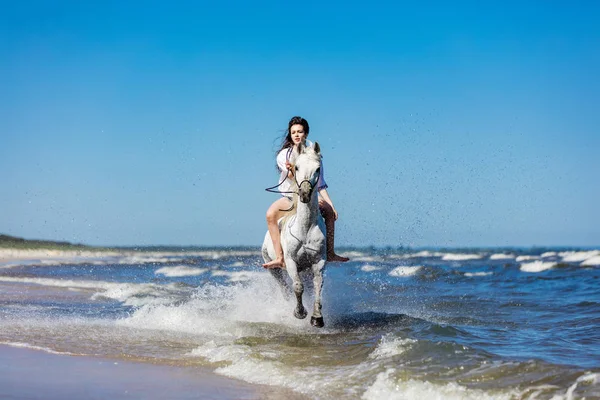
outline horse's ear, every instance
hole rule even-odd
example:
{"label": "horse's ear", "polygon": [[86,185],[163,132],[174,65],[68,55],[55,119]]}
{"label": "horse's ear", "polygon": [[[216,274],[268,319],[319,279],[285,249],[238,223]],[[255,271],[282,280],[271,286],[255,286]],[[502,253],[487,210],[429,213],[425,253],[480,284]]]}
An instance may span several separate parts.
{"label": "horse's ear", "polygon": [[320,155],[320,147],[318,143],[319,142],[315,142],[314,146],[314,150],[317,155]]}
{"label": "horse's ear", "polygon": [[305,149],[305,144],[302,142],[301,141],[298,145],[298,154],[300,154],[304,153]]}

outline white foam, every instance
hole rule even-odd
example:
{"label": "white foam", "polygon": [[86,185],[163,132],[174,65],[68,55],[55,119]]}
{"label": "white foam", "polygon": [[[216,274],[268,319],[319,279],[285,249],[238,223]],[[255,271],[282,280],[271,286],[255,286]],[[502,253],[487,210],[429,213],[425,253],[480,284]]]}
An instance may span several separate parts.
{"label": "white foam", "polygon": [[422,268],[422,266],[399,266],[390,271],[388,275],[390,276],[397,277],[405,277],[414,275],[418,273]]}
{"label": "white foam", "polygon": [[533,273],[540,272],[550,269],[557,265],[557,263],[553,262],[552,262],[533,261],[535,262],[521,264],[520,270],[524,272],[529,272]]}
{"label": "white foam", "polygon": [[72,280],[66,280],[46,278],[10,277],[0,276],[0,281],[33,284],[44,286],[67,288],[68,290],[79,289],[97,290],[97,292],[91,296],[92,301],[100,297],[109,298],[122,302],[126,305],[137,306],[152,303],[160,303],[169,302],[169,294],[178,292],[180,289],[172,285],[159,285],[148,283],[141,284],[98,281]]}
{"label": "white foam", "polygon": [[350,251],[340,254],[342,255],[350,258],[354,260],[356,258],[365,256],[365,253],[357,251]]}
{"label": "white foam", "polygon": [[144,254],[142,255],[136,255],[124,257],[117,260],[116,259],[116,263],[121,264],[157,264],[182,261],[184,259],[180,257],[164,256],[149,254]]}
{"label": "white foam", "polygon": [[377,375],[375,382],[366,390],[362,397],[365,400],[378,400],[382,399],[395,400],[406,400],[411,399],[420,400],[424,399],[431,400],[504,400],[515,398],[517,394],[514,390],[507,392],[491,393],[476,389],[471,389],[453,382],[444,385],[410,379],[405,381],[399,380],[392,376],[397,371],[392,368]]}
{"label": "white foam", "polygon": [[590,251],[574,251],[560,252],[558,256],[561,256],[563,262],[581,262],[586,260],[600,255],[600,250],[594,250]]}
{"label": "white foam", "polygon": [[391,259],[403,259],[420,258],[424,258],[441,257],[445,254],[437,252],[432,252],[425,250],[419,252],[410,254],[393,254],[388,257]]}
{"label": "white foam", "polygon": [[83,280],[79,281],[44,278],[13,277],[0,276],[0,281],[22,283],[35,284],[45,286],[64,287],[71,288],[69,287],[89,289],[104,289],[110,287],[111,283],[99,281],[87,281]]}
{"label": "white foam", "polygon": [[64,352],[56,351],[46,347],[43,347],[20,342],[10,342],[2,341],[1,340],[0,345],[5,345],[13,347],[22,348],[41,351],[51,354],[64,355],[76,355],[78,354],[68,352]]}
{"label": "white foam", "polygon": [[205,358],[211,362],[236,361],[247,357],[250,352],[250,348],[245,345],[229,344],[231,345],[217,345],[213,339],[205,344],[193,350],[186,355],[188,356],[195,357],[199,356]]}
{"label": "white foam", "polygon": [[[286,386],[295,389],[301,389],[305,394],[309,388],[310,380],[305,387],[296,387],[294,380],[289,378],[285,372],[285,367],[282,363],[266,360],[259,360],[250,356],[251,350],[248,346],[231,344],[229,345],[218,345],[213,342],[210,342],[193,350],[189,355],[194,356],[200,356],[205,358],[211,362],[227,362],[229,365],[223,367],[217,368],[215,372],[228,376],[244,380],[251,383],[261,384]],[[301,371],[297,370],[294,375],[298,375]],[[316,384],[313,380],[312,385]]]}
{"label": "white foam", "polygon": [[445,254],[438,252],[432,252],[428,251],[424,250],[426,251],[421,251],[413,254],[412,257],[441,257]]}
{"label": "white foam", "polygon": [[498,260],[509,259],[513,259],[515,255],[500,253],[498,254],[494,254],[490,256],[490,260]]}
{"label": "white foam", "polygon": [[375,359],[379,359],[388,358],[394,356],[399,355],[410,349],[412,344],[418,341],[413,339],[407,338],[394,338],[388,335],[382,337],[379,343],[373,352],[369,354],[369,358]]}
{"label": "white foam", "polygon": [[596,266],[600,265],[600,256],[595,256],[588,259],[587,259],[580,264],[582,266]]}
{"label": "white foam", "polygon": [[212,315],[212,310],[204,310],[201,303],[195,300],[181,305],[145,305],[136,310],[133,314],[124,319],[117,321],[117,325],[143,329],[160,330],[201,335],[213,335],[221,337],[237,337],[246,333],[251,333],[240,329],[236,329],[235,324],[230,321]]}
{"label": "white foam", "polygon": [[103,292],[99,292],[93,295],[90,299],[95,300],[101,297],[112,299],[122,302],[124,305],[135,306],[141,306],[151,304],[167,304],[172,302],[175,297],[180,297],[181,293],[181,289],[173,284],[165,285],[148,284],[116,283],[108,286]]}
{"label": "white foam", "polygon": [[6,268],[23,265],[48,265],[46,266],[89,264],[97,265],[116,264],[161,264],[171,262],[180,262],[189,257],[200,257],[213,260],[225,257],[248,257],[260,255],[260,251],[248,250],[227,250],[181,251],[132,251],[128,250],[114,251],[74,250],[28,249],[0,248],[0,268]]}
{"label": "white foam", "polygon": [[481,259],[483,255],[473,254],[462,254],[448,253],[443,255],[442,260],[447,261],[463,261]]}
{"label": "white foam", "polygon": [[381,257],[373,256],[360,256],[351,258],[353,260],[351,261],[360,262],[379,262],[383,261]]}
{"label": "white foam", "polygon": [[287,365],[274,359],[281,357],[281,354],[262,354],[258,357],[252,348],[244,345],[233,344],[225,345],[210,342],[190,352],[189,356],[201,356],[212,362],[228,364],[215,369],[215,372],[256,384],[275,385],[285,387],[310,396],[319,398],[324,397],[329,398],[328,393],[344,388],[345,397],[356,398],[364,390],[361,383],[355,383],[366,375],[371,375],[373,370],[377,368],[378,362],[373,361],[354,365],[331,367],[308,366],[304,367]]}
{"label": "white foam", "polygon": [[520,262],[525,261],[536,260],[540,258],[538,256],[526,255],[521,255],[516,258],[516,262]]}
{"label": "white foam", "polygon": [[195,276],[200,275],[207,271],[207,268],[201,268],[191,267],[184,265],[177,266],[169,267],[164,267],[159,269],[155,271],[155,274],[162,274],[168,277],[174,277]]}
{"label": "white foam", "polygon": [[574,384],[570,386],[565,394],[565,400],[574,400],[573,394],[575,390],[580,383],[583,383],[597,385],[600,381],[600,374],[596,373],[587,373],[577,378]]}
{"label": "white foam", "polygon": [[35,259],[58,258],[96,258],[122,255],[124,253],[109,251],[100,251],[78,250],[65,250],[43,249],[26,249],[4,248],[0,248],[0,259]]}
{"label": "white foam", "polygon": [[552,251],[550,252],[546,252],[541,255],[542,258],[554,257],[557,256],[557,253]]}
{"label": "white foam", "polygon": [[[227,285],[207,284],[197,288],[191,299],[185,303],[165,304],[148,304],[138,309],[128,317],[119,321],[119,324],[144,329],[158,329],[198,334],[212,335],[219,338],[231,338],[262,335],[256,326],[247,323],[261,322],[275,324],[279,330],[289,329],[302,331],[312,329],[307,320],[298,320],[293,315],[294,304],[284,299],[278,286],[270,274],[262,272],[243,284]],[[306,302],[305,305],[309,311],[313,304]]]}
{"label": "white foam", "polygon": [[360,269],[365,272],[370,272],[377,271],[382,269],[382,267],[375,266],[370,264],[365,264],[367,265],[363,265]]}
{"label": "white foam", "polygon": [[229,266],[232,267],[242,267],[246,265],[244,263],[240,261],[237,261],[233,263]]}
{"label": "white foam", "polygon": [[485,276],[489,276],[493,274],[493,272],[468,272],[464,274],[465,276],[470,277]]}
{"label": "white foam", "polygon": [[222,276],[227,277],[230,282],[235,282],[248,281],[256,277],[263,276],[266,274],[260,270],[260,272],[256,271],[229,271],[215,270],[210,273],[215,277],[218,276]]}

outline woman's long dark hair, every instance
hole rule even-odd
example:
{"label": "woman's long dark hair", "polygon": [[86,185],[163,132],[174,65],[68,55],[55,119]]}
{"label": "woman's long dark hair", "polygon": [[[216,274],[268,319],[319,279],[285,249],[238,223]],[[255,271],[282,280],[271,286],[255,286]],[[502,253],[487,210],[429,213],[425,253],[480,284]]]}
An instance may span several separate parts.
{"label": "woman's long dark hair", "polygon": [[280,148],[276,153],[277,155],[282,149],[293,147],[293,141],[291,137],[291,126],[298,124],[303,126],[305,133],[305,138],[307,138],[309,133],[309,125],[306,119],[299,116],[295,116],[290,119],[288,126]]}

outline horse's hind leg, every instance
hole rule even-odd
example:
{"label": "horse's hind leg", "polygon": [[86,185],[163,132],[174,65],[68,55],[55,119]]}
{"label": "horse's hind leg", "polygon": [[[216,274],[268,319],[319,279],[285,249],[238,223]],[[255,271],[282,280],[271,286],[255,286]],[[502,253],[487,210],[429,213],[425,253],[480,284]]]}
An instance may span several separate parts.
{"label": "horse's hind leg", "polygon": [[313,266],[313,273],[314,295],[314,307],[313,314],[311,318],[311,325],[315,326],[320,328],[324,326],[324,321],[321,312],[322,305],[321,302],[321,296],[323,280],[323,270],[325,263],[324,259]]}
{"label": "horse's hind leg", "polygon": [[289,300],[292,295],[292,290],[289,285],[285,277],[283,270],[280,268],[270,268],[269,271],[275,279],[279,285],[281,289],[283,296],[285,300]]}
{"label": "horse's hind leg", "polygon": [[304,287],[301,279],[297,270],[297,265],[294,261],[290,259],[286,259],[286,266],[288,273],[292,280],[294,292],[296,296],[297,301],[297,305],[294,311],[294,316],[299,319],[303,319],[307,316],[307,312],[302,303],[302,298]]}

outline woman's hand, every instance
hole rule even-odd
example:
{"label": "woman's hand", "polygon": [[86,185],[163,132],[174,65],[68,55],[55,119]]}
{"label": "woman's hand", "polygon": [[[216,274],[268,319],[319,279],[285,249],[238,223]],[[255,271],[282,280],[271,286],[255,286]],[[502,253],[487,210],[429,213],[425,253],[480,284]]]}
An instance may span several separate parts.
{"label": "woman's hand", "polygon": [[335,208],[332,206],[333,214],[334,214],[334,218],[337,222],[338,216],[338,214]]}
{"label": "woman's hand", "polygon": [[288,161],[286,161],[286,168],[288,172],[288,176],[290,179],[294,177],[294,175],[293,168],[294,168],[293,164]]}

